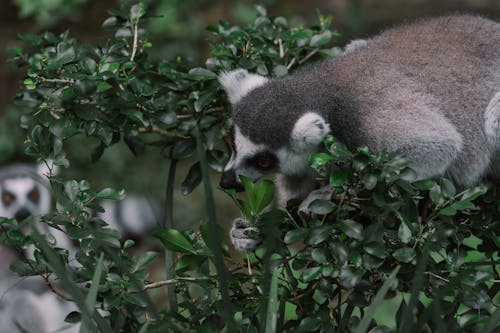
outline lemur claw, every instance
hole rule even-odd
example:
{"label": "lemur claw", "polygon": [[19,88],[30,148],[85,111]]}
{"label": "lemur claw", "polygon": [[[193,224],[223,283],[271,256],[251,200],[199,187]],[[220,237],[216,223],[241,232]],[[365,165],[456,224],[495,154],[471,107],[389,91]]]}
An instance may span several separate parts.
{"label": "lemur claw", "polygon": [[230,231],[230,235],[231,241],[237,251],[248,252],[253,251],[256,247],[262,240],[259,229],[251,226],[248,220],[241,218],[237,218],[233,223],[233,225]]}

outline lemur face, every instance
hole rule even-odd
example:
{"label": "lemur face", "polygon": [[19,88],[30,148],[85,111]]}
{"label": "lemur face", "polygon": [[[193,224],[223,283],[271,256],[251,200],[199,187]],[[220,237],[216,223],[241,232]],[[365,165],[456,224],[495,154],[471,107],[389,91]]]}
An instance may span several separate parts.
{"label": "lemur face", "polygon": [[[293,105],[280,108],[273,113],[269,102],[269,98],[283,106],[285,102],[276,101],[277,97],[273,93],[271,88],[266,93],[266,98],[253,95],[255,89],[263,86],[270,82],[267,78],[253,74],[249,74],[246,70],[238,69],[221,75],[219,80],[226,91],[233,106],[232,129],[232,155],[225,167],[221,177],[220,186],[226,189],[232,188],[242,191],[243,187],[239,176],[244,176],[255,181],[266,175],[281,174],[299,177],[308,172],[308,156],[315,151],[329,132],[329,127],[322,116],[314,112],[304,111],[293,109]],[[253,103],[243,103],[239,102],[245,97],[247,102],[251,99]],[[281,121],[285,118],[286,122]]]}
{"label": "lemur face", "polygon": [[256,144],[242,134],[238,126],[235,126],[232,140],[232,146],[233,150],[232,155],[229,161],[226,165],[222,174],[220,183],[221,187],[226,189],[233,188],[239,191],[243,190],[239,177],[240,175],[247,177],[253,181],[260,179],[264,175],[278,172],[280,168],[280,162],[277,155],[263,144]]}
{"label": "lemur face", "polygon": [[[9,172],[0,177],[0,217],[14,218],[18,221],[22,221],[31,215],[35,216],[48,213],[50,209],[50,193],[46,188],[29,175],[29,171],[23,165],[17,174],[13,167],[10,167]],[[31,173],[36,173],[35,167]]]}

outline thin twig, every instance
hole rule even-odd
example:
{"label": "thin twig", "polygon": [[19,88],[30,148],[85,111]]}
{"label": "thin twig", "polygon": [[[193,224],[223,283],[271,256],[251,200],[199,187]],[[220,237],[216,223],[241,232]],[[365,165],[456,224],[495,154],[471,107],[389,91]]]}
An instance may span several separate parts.
{"label": "thin twig", "polygon": [[49,280],[49,279],[42,275],[43,278],[45,279],[46,283],[50,290],[63,299],[67,301],[73,301],[73,299],[72,298],[61,291],[54,286],[52,284]]}
{"label": "thin twig", "polygon": [[137,51],[138,45],[138,24],[134,24],[133,28],[134,32],[133,47],[131,56],[130,61],[133,62]]}
{"label": "thin twig", "polygon": [[56,79],[58,78],[51,79],[42,77],[38,77],[38,79],[44,82],[62,83],[70,83],[72,84],[76,82],[76,80],[68,78]]}
{"label": "thin twig", "polygon": [[286,66],[288,70],[294,65],[296,61],[296,57],[292,58],[292,59],[287,66]]}
{"label": "thin twig", "polygon": [[247,258],[246,256],[247,261],[247,265],[248,273],[249,275],[253,275],[251,264],[249,255],[247,253]]}
{"label": "thin twig", "polygon": [[149,127],[145,128],[139,128],[139,132],[144,133],[156,133],[164,136],[171,137],[186,139],[190,137],[187,136],[179,135],[160,128],[156,125],[155,126],[154,124]]}
{"label": "thin twig", "polygon": [[283,44],[281,39],[280,38],[277,40],[279,47],[279,55],[281,59],[283,58],[285,54]]}
{"label": "thin twig", "polygon": [[449,283],[450,281],[447,279],[436,274],[432,272],[426,272],[426,274],[430,275],[445,282]]}
{"label": "thin twig", "polygon": [[299,60],[299,64],[301,64],[305,62],[319,51],[319,49],[316,49],[312,51],[303,58],[304,59]]}
{"label": "thin twig", "polygon": [[176,284],[184,281],[191,282],[210,281],[211,279],[207,277],[199,277],[201,278],[193,277],[179,277],[177,278],[164,280],[151,283],[147,284],[144,286],[144,290],[157,288],[168,285]]}

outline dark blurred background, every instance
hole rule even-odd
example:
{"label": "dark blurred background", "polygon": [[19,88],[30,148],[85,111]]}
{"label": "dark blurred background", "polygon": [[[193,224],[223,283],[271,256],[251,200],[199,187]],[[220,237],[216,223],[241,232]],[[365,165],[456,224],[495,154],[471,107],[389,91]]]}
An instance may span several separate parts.
{"label": "dark blurred background", "polygon": [[[153,46],[149,51],[151,57],[158,59],[174,59],[179,56],[194,67],[203,63],[209,52],[205,27],[222,19],[239,24],[250,22],[255,16],[254,4],[261,4],[268,8],[269,15],[285,16],[292,25],[313,25],[317,23],[317,11],[333,17],[333,28],[342,34],[335,42],[341,46],[351,39],[368,37],[386,28],[409,19],[451,13],[476,13],[500,21],[500,0],[309,0],[265,0],[258,2],[242,0],[145,0],[153,17],[145,21]],[[23,45],[16,39],[17,33],[52,31],[58,33],[69,29],[70,35],[89,43],[104,44],[110,33],[101,29],[101,23],[109,16],[106,9],[119,7],[118,0],[0,0],[0,167],[17,162],[31,162],[23,153],[24,134],[18,125],[21,112],[12,104],[12,97],[20,88],[24,73],[13,69],[8,62],[10,48]],[[152,150],[136,159],[124,145],[118,144],[109,149],[98,163],[91,163],[90,149],[92,141],[86,142],[79,138],[71,144],[70,153],[71,168],[63,172],[69,177],[89,179],[96,188],[111,186],[124,188],[131,192],[161,200],[166,179],[166,160],[158,156],[158,151]],[[200,189],[187,200],[177,193],[175,215],[178,225],[188,226],[198,222],[204,215]],[[221,216],[229,220],[237,214],[233,206],[224,193],[219,193]],[[187,165],[180,171],[181,176],[187,172]]]}

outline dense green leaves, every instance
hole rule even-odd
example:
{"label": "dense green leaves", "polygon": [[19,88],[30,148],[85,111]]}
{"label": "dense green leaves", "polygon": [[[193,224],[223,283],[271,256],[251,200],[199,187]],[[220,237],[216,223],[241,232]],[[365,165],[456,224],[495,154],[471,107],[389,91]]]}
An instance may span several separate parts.
{"label": "dense green leaves", "polygon": [[[55,266],[69,289],[88,288],[83,308],[65,318],[69,322],[81,321],[125,332],[232,331],[226,319],[228,312],[240,331],[327,332],[387,332],[411,325],[416,332],[448,327],[457,331],[495,331],[498,321],[499,221],[497,188],[481,185],[461,192],[447,179],[413,181],[414,175],[404,157],[385,153],[373,154],[364,146],[352,151],[331,135],[325,139],[325,151],[310,155],[310,166],[318,172],[318,181],[333,188],[330,197],[313,200],[296,215],[296,203],[290,202],[288,207],[272,207],[276,188],[269,179],[255,183],[241,176],[246,194],[229,193],[253,228],[259,227],[265,239],[255,253],[248,255],[248,262],[226,258],[227,250],[215,251],[224,242],[222,227],[207,223],[181,231],[169,226],[154,233],[174,260],[168,264],[168,280],[149,281],[148,268],[160,254],[151,251],[134,256],[126,252],[134,248],[134,241],[125,241],[93,212],[101,212],[100,200],[121,200],[126,192],[107,188],[96,192],[88,181],[50,177],[57,209],[39,222],[63,231],[78,244],[73,260],[53,237],[34,237],[29,233],[31,221],[0,220],[2,241],[19,249],[35,244],[34,259],[14,262],[10,269],[21,275],[51,275]],[[102,27],[115,32],[104,45],[87,45],[64,33],[26,34],[19,36],[29,47],[12,49],[12,64],[27,69],[23,90],[16,95],[16,102],[26,110],[22,125],[27,129],[26,152],[33,157],[66,167],[71,165],[66,143],[71,137],[92,137],[97,144],[88,149],[89,159],[98,160],[107,148],[123,139],[137,157],[147,148],[157,149],[159,157],[190,162],[179,191],[188,196],[200,183],[211,185],[206,166],[220,172],[229,155],[223,137],[228,108],[216,79],[219,72],[240,67],[265,76],[282,77],[316,55],[333,56],[340,50],[326,47],[337,34],[329,29],[330,18],[321,16],[318,27],[291,27],[284,17],[269,17],[263,7],[257,7],[257,18],[247,26],[234,26],[224,21],[210,27],[211,58],[191,69],[183,61],[155,63],[148,58],[147,49],[152,46],[140,24],[147,17],[147,7],[141,2],[110,10],[111,17],[105,19]],[[150,290],[167,285],[171,301],[169,308],[158,312],[148,298]],[[375,309],[398,306],[392,326],[378,318]],[[170,195],[165,214],[171,220],[173,203]],[[224,258],[231,270],[218,270]],[[215,222],[215,209],[209,207],[211,222]],[[103,317],[95,309],[105,310]],[[215,262],[219,275],[212,269]],[[168,193],[174,190],[172,181]]]}

